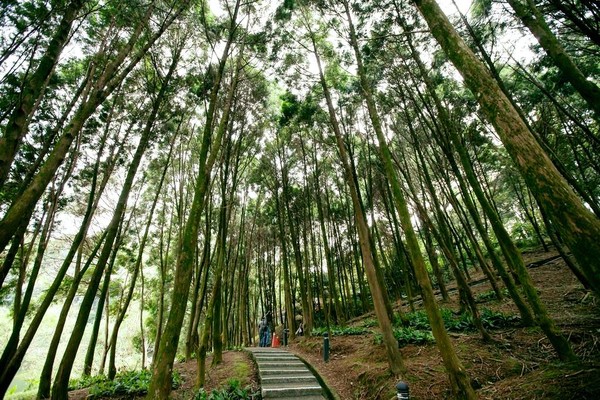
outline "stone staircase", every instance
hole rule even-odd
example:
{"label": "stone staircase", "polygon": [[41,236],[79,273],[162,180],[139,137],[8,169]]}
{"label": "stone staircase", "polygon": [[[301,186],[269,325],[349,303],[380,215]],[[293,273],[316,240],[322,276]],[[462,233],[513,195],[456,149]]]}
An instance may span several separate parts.
{"label": "stone staircase", "polygon": [[322,400],[326,399],[323,389],[313,374],[299,358],[285,350],[280,348],[260,347],[248,348],[253,354],[257,364],[260,378],[262,399],[267,399],[290,400],[296,399],[301,400]]}

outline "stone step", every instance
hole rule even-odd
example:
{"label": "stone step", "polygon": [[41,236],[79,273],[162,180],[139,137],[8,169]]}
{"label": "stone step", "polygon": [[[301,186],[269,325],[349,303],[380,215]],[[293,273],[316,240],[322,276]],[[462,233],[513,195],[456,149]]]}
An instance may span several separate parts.
{"label": "stone step", "polygon": [[325,400],[324,392],[317,379],[302,361],[294,355],[282,349],[276,348],[253,348],[249,349],[252,353],[257,364],[261,383],[262,399],[293,400]]}
{"label": "stone step", "polygon": [[311,376],[313,376],[307,368],[304,367],[300,368],[287,369],[271,368],[259,368],[260,373],[261,377],[263,375],[267,376],[268,375],[288,375],[308,374]]}
{"label": "stone step", "polygon": [[269,369],[290,369],[299,368],[301,367],[306,368],[304,363],[298,360],[299,361],[285,362],[257,362],[259,369],[264,369],[262,368]]}
{"label": "stone step", "polygon": [[294,383],[305,385],[313,386],[320,385],[316,379],[313,375],[305,374],[303,375],[283,375],[261,376],[261,384],[266,385]]}
{"label": "stone step", "polygon": [[270,357],[289,356],[293,356],[293,355],[287,352],[253,352],[254,356],[257,357]]}
{"label": "stone step", "polygon": [[254,353],[263,352],[277,352],[288,353],[286,349],[285,348],[277,347],[279,348],[267,347],[256,347],[248,349]]}
{"label": "stone step", "polygon": [[295,360],[299,360],[296,356],[288,354],[255,354],[255,358],[258,362],[259,360],[264,361],[282,361]]}
{"label": "stone step", "polygon": [[322,395],[323,390],[320,386],[316,385],[310,386],[300,386],[296,384],[277,384],[272,386],[270,385],[262,385],[262,389],[261,391],[263,399],[288,397],[291,398],[298,398],[304,396],[311,396]]}

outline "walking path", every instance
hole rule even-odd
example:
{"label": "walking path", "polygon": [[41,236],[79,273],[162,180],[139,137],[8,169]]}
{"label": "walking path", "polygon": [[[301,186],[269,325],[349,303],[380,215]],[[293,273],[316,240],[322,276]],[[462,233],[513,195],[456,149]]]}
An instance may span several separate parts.
{"label": "walking path", "polygon": [[284,349],[279,348],[261,347],[248,348],[253,354],[258,366],[261,388],[262,399],[268,399],[275,398],[281,400],[322,400],[326,399],[323,389],[316,378],[303,362],[298,357]]}

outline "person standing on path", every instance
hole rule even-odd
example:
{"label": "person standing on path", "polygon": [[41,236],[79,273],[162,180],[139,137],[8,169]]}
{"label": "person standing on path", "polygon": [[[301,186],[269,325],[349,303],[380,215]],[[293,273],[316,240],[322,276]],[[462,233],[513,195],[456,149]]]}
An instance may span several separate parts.
{"label": "person standing on path", "polygon": [[259,345],[261,347],[266,347],[267,345],[266,340],[267,342],[267,324],[264,316],[263,315],[259,324],[259,336],[260,340]]}

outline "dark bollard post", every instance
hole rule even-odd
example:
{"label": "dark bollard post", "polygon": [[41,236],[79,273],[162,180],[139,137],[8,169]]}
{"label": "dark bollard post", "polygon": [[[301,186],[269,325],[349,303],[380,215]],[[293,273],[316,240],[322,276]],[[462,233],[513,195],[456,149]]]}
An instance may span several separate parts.
{"label": "dark bollard post", "polygon": [[283,330],[283,346],[286,347],[287,347],[288,343],[288,336],[289,328],[288,330],[287,328]]}
{"label": "dark bollard post", "polygon": [[396,385],[397,393],[397,399],[402,400],[409,400],[409,389],[407,383],[401,381]]}
{"label": "dark bollard post", "polygon": [[323,357],[325,362],[328,362],[329,360],[329,335],[326,331],[324,334],[324,338]]}

